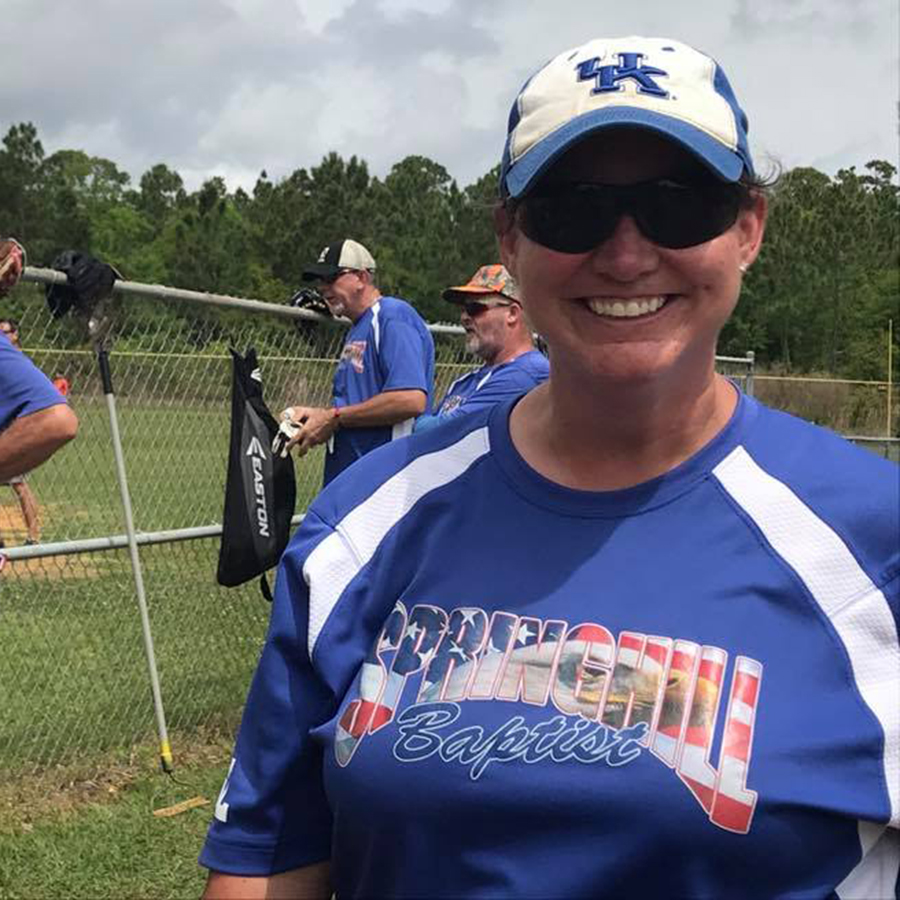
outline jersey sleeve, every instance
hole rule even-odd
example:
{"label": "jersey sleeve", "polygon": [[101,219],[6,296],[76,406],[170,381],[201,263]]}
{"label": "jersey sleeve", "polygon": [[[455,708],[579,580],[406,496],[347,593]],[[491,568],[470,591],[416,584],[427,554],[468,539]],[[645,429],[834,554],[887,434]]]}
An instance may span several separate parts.
{"label": "jersey sleeve", "polygon": [[430,395],[427,352],[421,335],[413,324],[400,317],[395,317],[385,321],[381,335],[378,353],[379,366],[383,380],[382,391],[418,389]]}
{"label": "jersey sleeve", "polygon": [[279,567],[269,631],[249,693],[231,767],[216,804],[215,813],[199,863],[214,870],[236,875],[265,876],[324,861],[330,857],[332,819],[322,783],[322,752],[309,733],[333,714],[337,701],[314,668],[306,645],[309,628],[309,591],[302,572],[305,559],[334,530],[313,512],[309,512]]}
{"label": "jersey sleeve", "polygon": [[539,382],[527,371],[517,366],[506,366],[494,372],[483,386],[475,391],[454,409],[440,416],[444,420],[486,409],[506,400],[509,400],[535,387]]}
{"label": "jersey sleeve", "polygon": [[65,404],[66,400],[56,389],[50,381],[25,354],[13,347],[5,337],[0,337],[0,428],[5,427],[12,419],[34,413],[58,404]]}

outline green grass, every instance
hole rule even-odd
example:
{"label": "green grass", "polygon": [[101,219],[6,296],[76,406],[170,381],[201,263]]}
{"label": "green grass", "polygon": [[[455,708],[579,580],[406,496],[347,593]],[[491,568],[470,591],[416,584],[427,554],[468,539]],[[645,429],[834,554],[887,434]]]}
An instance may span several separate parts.
{"label": "green grass", "polygon": [[[229,444],[229,407],[182,407],[121,401],[117,406],[127,477],[136,527],[144,532],[207,525],[221,521]],[[44,510],[44,542],[124,533],[122,505],[111,441],[108,411],[103,399],[75,403],[81,424],[77,439],[29,477],[30,484]],[[297,511],[304,510],[321,486],[322,450],[294,463],[298,486]],[[10,491],[2,503],[14,509],[14,497]]]}
{"label": "green grass", "polygon": [[[179,784],[162,774],[119,772],[72,786],[59,794],[56,808],[45,802],[30,816],[28,806],[19,801],[18,815],[0,826],[0,895],[7,900],[38,900],[42,898],[73,898],[122,900],[150,897],[169,900],[199,897],[207,874],[196,862],[213,810],[214,803],[227,770],[227,757],[213,761],[209,752],[176,772]],[[153,810],[167,807],[196,796],[203,796],[209,803],[171,817],[154,817]]]}
{"label": "green grass", "polygon": [[[0,632],[4,637],[4,651],[0,656],[0,694],[4,699],[3,726],[0,730],[0,781],[118,747],[124,754],[135,741],[155,734],[155,722],[134,583],[127,549],[11,563],[0,577]],[[221,588],[215,581],[218,538],[140,548],[140,554],[163,697],[169,728],[186,729],[236,724],[270,613],[255,581],[236,589]],[[141,532],[205,525],[221,521],[228,447],[229,409],[189,409],[122,402],[120,418],[136,526]],[[115,474],[105,402],[99,399],[75,403],[82,423],[78,438],[28,478],[42,508],[44,542],[100,537],[124,533],[122,506]],[[298,512],[305,508],[321,481],[321,459],[307,459],[298,465]],[[19,513],[11,490],[1,493],[6,520],[16,522]]]}
{"label": "green grass", "polygon": [[[155,819],[150,811],[200,793],[214,801],[227,768],[228,752],[268,622],[269,610],[255,581],[232,590],[215,583],[218,539],[204,539],[139,549],[162,692],[177,774],[193,785],[183,789],[157,773],[159,747],[134,583],[127,549],[10,563],[0,577],[0,694],[3,698],[0,760],[0,898],[68,897],[197,897],[205,876],[195,862],[211,813],[211,805],[168,819]],[[221,520],[229,437],[230,405],[148,403],[125,396],[118,407],[136,527],[144,532],[213,524]],[[44,542],[102,537],[125,532],[104,398],[73,397],[80,419],[79,437],[28,478],[42,509]],[[304,510],[321,483],[322,461],[320,451],[298,463],[298,511]],[[14,493],[0,488],[8,544],[22,539]],[[194,760],[198,748],[215,748],[214,759]]]}
{"label": "green grass", "polygon": [[[17,578],[17,596],[11,597],[5,583],[0,623],[6,649],[0,657],[0,685],[4,686],[4,726],[0,735],[0,754],[4,761],[2,780],[19,770],[67,761],[116,747],[128,748],[132,742],[156,731],[139,617],[125,551],[115,551],[97,561],[99,576],[60,581]],[[254,584],[232,591],[213,585],[210,573],[215,565],[214,541],[142,549],[157,663],[169,727],[183,729],[218,724],[235,725],[263,639],[269,610]]]}

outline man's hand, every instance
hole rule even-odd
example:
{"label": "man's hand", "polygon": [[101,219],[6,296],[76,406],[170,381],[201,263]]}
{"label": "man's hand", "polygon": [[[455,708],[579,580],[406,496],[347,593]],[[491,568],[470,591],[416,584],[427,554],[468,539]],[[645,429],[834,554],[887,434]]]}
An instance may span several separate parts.
{"label": "man's hand", "polygon": [[302,421],[294,421],[294,407],[289,407],[282,411],[279,429],[271,445],[271,450],[274,456],[284,458],[288,458],[291,448],[287,446],[295,437],[300,428]]}
{"label": "man's hand", "polygon": [[[321,408],[297,406],[289,407],[282,412],[282,424],[273,444],[273,451],[285,457],[296,446],[298,455],[302,457],[313,447],[328,441],[338,428],[338,419],[331,408]],[[279,443],[279,448],[276,452],[275,441]],[[287,439],[282,442],[282,433]]]}
{"label": "man's hand", "polygon": [[18,283],[26,264],[26,256],[24,248],[14,239],[9,238],[0,240],[0,297],[5,296]]}

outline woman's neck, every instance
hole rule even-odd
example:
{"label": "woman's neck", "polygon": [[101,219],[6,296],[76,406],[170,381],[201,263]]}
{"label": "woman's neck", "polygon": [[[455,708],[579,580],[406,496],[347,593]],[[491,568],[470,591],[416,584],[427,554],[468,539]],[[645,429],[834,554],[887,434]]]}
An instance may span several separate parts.
{"label": "woman's neck", "polygon": [[585,490],[613,490],[632,486],[666,473],[693,455],[725,427],[737,404],[737,393],[732,383],[713,372],[694,383],[680,382],[678,388],[653,382],[624,388],[619,385],[577,389],[554,377],[527,396],[514,408],[510,421],[511,439],[524,460],[545,478],[568,487]]}

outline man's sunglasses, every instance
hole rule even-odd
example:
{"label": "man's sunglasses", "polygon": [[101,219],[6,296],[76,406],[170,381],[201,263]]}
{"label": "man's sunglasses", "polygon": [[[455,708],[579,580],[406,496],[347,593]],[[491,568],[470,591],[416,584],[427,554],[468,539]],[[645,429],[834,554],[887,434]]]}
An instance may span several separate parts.
{"label": "man's sunglasses", "polygon": [[320,276],[316,281],[317,284],[326,285],[330,285],[332,284],[344,275],[356,271],[352,269],[342,269],[330,276]]}
{"label": "man's sunglasses", "polygon": [[575,254],[588,252],[610,238],[623,215],[631,215],[644,237],[661,247],[681,249],[704,243],[722,234],[734,224],[746,195],[746,188],[739,184],[710,181],[684,182],[668,179],[660,179],[627,186],[581,183],[548,186],[526,196],[519,207],[518,221],[523,232],[531,240],[554,251]]}
{"label": "man's sunglasses", "polygon": [[513,306],[512,302],[496,302],[486,303],[478,301],[468,301],[460,304],[470,318],[474,318],[480,315],[489,309],[503,307]]}

